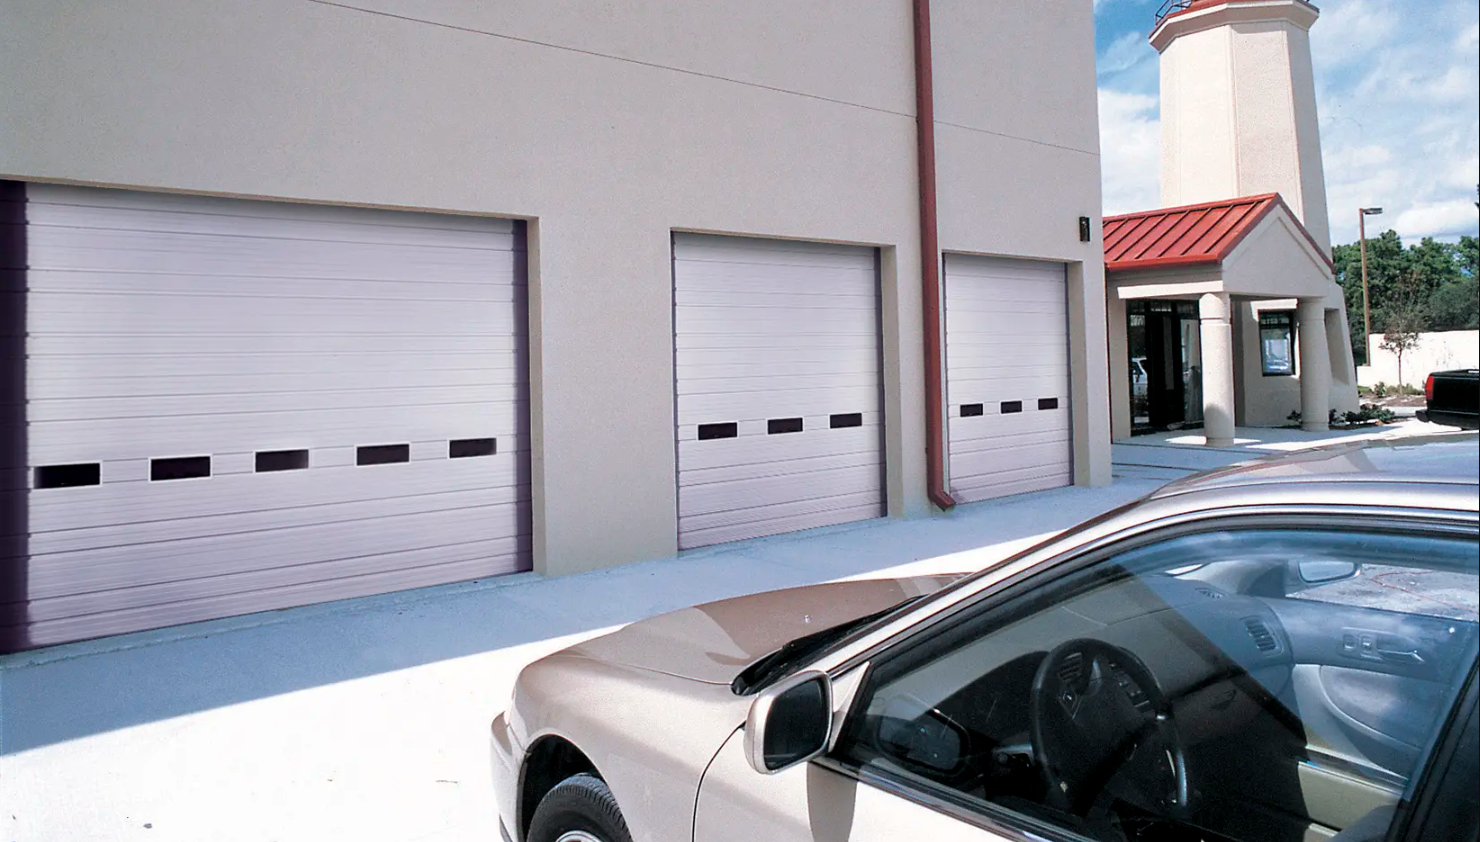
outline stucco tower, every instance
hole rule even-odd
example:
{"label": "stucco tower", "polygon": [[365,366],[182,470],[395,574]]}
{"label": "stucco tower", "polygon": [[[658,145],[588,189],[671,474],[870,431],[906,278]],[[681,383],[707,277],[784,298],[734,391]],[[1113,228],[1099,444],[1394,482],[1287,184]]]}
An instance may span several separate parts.
{"label": "stucco tower", "polygon": [[1161,200],[1166,207],[1274,192],[1279,192],[1323,251],[1329,255],[1331,246],[1309,36],[1319,11],[1305,0],[1194,0],[1169,4],[1173,11],[1158,22],[1150,41],[1160,54],[1162,155]]}

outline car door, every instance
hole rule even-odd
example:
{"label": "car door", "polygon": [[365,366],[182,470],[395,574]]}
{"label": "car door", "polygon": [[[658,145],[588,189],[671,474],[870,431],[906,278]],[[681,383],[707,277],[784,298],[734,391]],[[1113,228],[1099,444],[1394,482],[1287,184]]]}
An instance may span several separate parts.
{"label": "car door", "polygon": [[1399,770],[1413,769],[1426,749],[1433,723],[1442,719],[1453,692],[1450,679],[1476,638],[1477,604],[1480,598],[1474,574],[1439,568],[1426,558],[1395,558],[1384,563],[1368,563],[1351,575],[1328,582],[1308,583],[1297,574],[1289,577],[1286,594],[1266,600],[1289,636],[1292,649],[1292,693],[1307,734],[1306,756],[1326,768],[1346,768],[1351,780],[1401,789],[1407,777]]}
{"label": "car door", "polygon": [[903,793],[878,781],[867,783],[821,762],[802,764],[771,775],[758,774],[745,760],[742,731],[737,731],[726,743],[705,773],[696,810],[694,838],[697,842],[753,842],[758,839],[779,842],[877,842],[917,839],[945,842],[1021,842],[1021,837],[1005,836],[927,805],[927,793],[920,791]]}
{"label": "car door", "polygon": [[[748,766],[736,731],[702,780],[695,819],[696,842],[724,840],[1028,839],[1133,842],[1185,837],[1221,842],[1377,841],[1386,833],[1412,779],[1416,778],[1461,682],[1475,664],[1475,627],[1458,618],[1444,626],[1444,640],[1419,647],[1438,700],[1420,722],[1402,718],[1418,749],[1374,769],[1321,754],[1325,710],[1303,697],[1295,679],[1307,626],[1326,629],[1339,649],[1352,608],[1337,601],[1296,598],[1283,588],[1291,564],[1303,558],[1364,568],[1396,559],[1422,559],[1432,568],[1475,577],[1477,548],[1474,524],[1452,529],[1411,522],[1334,521],[1327,515],[1319,519],[1223,518],[1142,535],[1125,543],[1046,566],[1043,571],[927,621],[835,675],[836,747],[819,760],[767,776]],[[1381,693],[1392,671],[1360,670],[1349,691]],[[1363,615],[1360,624],[1402,633],[1407,616]],[[1301,602],[1306,615],[1294,620],[1287,602]]]}
{"label": "car door", "polygon": [[[1285,701],[1300,719],[1305,745],[1285,758],[1300,779],[1305,811],[1318,823],[1335,827],[1350,819],[1351,806],[1379,799],[1397,803],[1428,748],[1435,724],[1443,720],[1456,692],[1455,678],[1475,657],[1480,582],[1464,559],[1418,551],[1430,541],[1414,531],[1414,524],[1392,520],[1379,532],[1363,531],[1356,523],[1350,535],[1309,540],[1288,534],[1280,544],[1288,560],[1267,566],[1254,576],[1246,563],[1194,571],[1187,576],[1257,598],[1271,609],[1289,651],[1290,675]],[[1249,796],[1258,801],[1258,785],[1235,779],[1226,782],[1231,788],[1249,786]]]}

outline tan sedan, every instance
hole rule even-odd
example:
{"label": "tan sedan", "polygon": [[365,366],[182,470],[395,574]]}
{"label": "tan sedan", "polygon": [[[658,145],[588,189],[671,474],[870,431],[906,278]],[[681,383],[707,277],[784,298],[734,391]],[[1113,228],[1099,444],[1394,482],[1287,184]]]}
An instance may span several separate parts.
{"label": "tan sedan", "polygon": [[726,600],[654,618],[539,660],[520,674],[511,708],[492,722],[494,786],[505,837],[518,842],[996,840],[1278,842],[1476,839],[1477,500],[1480,453],[1473,441],[1406,448],[1348,447],[1238,466],[1173,485],[994,567],[969,575],[830,584]]}

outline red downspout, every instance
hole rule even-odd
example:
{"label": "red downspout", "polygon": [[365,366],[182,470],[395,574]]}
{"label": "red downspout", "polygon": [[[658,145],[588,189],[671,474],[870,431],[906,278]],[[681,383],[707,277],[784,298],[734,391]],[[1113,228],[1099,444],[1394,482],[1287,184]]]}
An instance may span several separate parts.
{"label": "red downspout", "polygon": [[944,485],[944,437],[940,295],[940,259],[937,230],[936,178],[933,103],[933,79],[929,0],[914,0],[914,38],[921,257],[925,355],[927,495],[931,502],[943,509],[951,509],[956,504]]}

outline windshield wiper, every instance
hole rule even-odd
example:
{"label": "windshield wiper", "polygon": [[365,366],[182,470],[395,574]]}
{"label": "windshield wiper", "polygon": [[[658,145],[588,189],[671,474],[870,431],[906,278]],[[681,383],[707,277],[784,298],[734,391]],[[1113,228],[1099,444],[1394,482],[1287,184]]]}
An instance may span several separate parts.
{"label": "windshield wiper", "polygon": [[917,595],[877,612],[791,640],[779,649],[755,661],[739,674],[732,683],[732,691],[737,695],[747,695],[758,691],[791,673],[802,663],[859,629],[922,599],[924,595]]}

